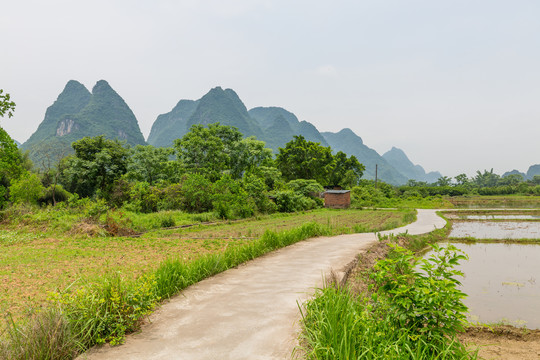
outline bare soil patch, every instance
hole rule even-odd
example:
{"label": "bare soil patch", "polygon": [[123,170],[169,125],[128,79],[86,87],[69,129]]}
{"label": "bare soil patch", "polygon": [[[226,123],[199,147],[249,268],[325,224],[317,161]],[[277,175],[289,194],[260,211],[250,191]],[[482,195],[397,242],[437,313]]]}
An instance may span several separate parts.
{"label": "bare soil patch", "polygon": [[502,359],[509,360],[536,360],[540,358],[540,330],[531,330],[521,329],[510,326],[497,326],[489,328],[487,327],[476,326],[467,328],[467,331],[459,335],[460,340],[472,349],[478,349],[478,353],[480,358],[488,360]]}

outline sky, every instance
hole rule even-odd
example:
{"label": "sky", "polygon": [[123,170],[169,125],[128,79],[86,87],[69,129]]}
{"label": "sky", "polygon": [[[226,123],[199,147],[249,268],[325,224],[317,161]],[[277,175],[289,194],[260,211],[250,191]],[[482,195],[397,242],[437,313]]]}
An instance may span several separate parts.
{"label": "sky", "polygon": [[403,150],[414,163],[447,176],[463,173],[473,177],[477,170],[492,169],[499,174],[515,169],[525,172],[529,166],[540,162],[540,2],[536,0],[335,0],[331,1],[311,0],[131,0],[16,0],[2,3],[0,15],[0,88],[9,93],[17,105],[13,118],[0,118],[0,125],[15,139],[23,143],[36,130],[46,111],[71,79],[82,82],[90,91],[98,80],[106,79],[132,109],[146,138],[158,114],[169,112],[180,99],[198,99],[215,86],[234,89],[249,109],[258,106],[280,106],[296,114],[299,119],[311,122],[321,131],[337,132],[349,127],[370,147],[382,154],[394,146]]}

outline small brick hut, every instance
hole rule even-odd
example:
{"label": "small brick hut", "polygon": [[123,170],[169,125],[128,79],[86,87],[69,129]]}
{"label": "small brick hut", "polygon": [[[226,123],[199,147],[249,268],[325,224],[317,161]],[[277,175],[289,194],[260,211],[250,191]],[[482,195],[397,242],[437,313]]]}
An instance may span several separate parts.
{"label": "small brick hut", "polygon": [[341,209],[348,208],[351,202],[350,195],[350,190],[328,190],[324,192],[324,206],[327,208],[336,208]]}

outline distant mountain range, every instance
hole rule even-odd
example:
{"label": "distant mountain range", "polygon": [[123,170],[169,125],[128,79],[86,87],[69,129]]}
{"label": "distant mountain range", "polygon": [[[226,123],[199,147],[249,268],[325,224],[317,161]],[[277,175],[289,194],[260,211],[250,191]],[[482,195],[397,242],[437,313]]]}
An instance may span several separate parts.
{"label": "distant mountain range", "polygon": [[[276,152],[296,135],[302,135],[308,140],[317,142],[324,146],[330,146],[335,152],[340,151],[356,156],[365,166],[364,179],[375,179],[375,166],[378,165],[378,179],[396,185],[404,184],[410,179],[432,183],[442,175],[438,172],[426,173],[420,165],[413,164],[402,150],[393,148],[382,156],[364,144],[361,138],[348,128],[335,133],[329,132],[320,133],[314,125],[306,121],[301,121],[291,112],[279,107],[256,107],[248,111],[239,97],[233,90],[216,87],[198,100],[180,100],[170,112],[158,116],[151,129],[147,143],[159,147],[171,147],[174,140],[183,137],[194,124],[207,124],[219,122],[223,125],[235,126],[246,136],[255,136]],[[125,140],[129,145],[145,144],[144,138],[140,130],[137,120],[129,107],[105,80],[98,80],[91,93],[80,83],[71,79],[55,102],[47,109],[44,119],[34,134],[22,145],[23,149],[30,151],[31,158],[39,165],[40,157],[49,149],[62,150],[68,153],[72,151],[70,143],[85,136],[105,135],[107,138]]]}

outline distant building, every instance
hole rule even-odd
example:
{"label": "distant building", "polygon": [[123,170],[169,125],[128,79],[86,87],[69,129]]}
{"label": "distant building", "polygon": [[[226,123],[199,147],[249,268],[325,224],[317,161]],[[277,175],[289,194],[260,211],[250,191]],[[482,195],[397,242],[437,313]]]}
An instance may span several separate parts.
{"label": "distant building", "polygon": [[327,208],[335,208],[342,209],[350,207],[351,200],[350,195],[350,190],[326,190],[324,193],[324,206]]}

